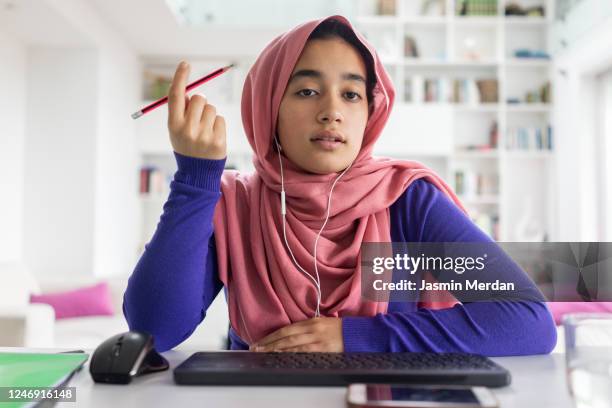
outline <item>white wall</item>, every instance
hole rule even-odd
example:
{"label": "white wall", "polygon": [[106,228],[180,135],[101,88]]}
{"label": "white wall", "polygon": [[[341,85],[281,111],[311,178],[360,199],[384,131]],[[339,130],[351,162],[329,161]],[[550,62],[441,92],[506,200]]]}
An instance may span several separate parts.
{"label": "white wall", "polygon": [[138,158],[134,124],[129,115],[139,107],[140,73],[140,63],[137,55],[116,32],[100,17],[100,13],[88,3],[72,0],[47,0],[49,4],[78,30],[86,34],[94,43],[98,52],[96,86],[96,113],[94,186],[94,210],[92,270],[96,276],[126,274],[133,270],[138,254],[139,222],[140,216],[138,198],[136,192],[138,188]]}
{"label": "white wall", "polygon": [[553,89],[555,111],[553,119],[557,152],[557,161],[559,216],[559,241],[595,241],[604,239],[600,226],[603,221],[600,215],[602,211],[606,211],[603,191],[599,186],[600,181],[598,175],[601,144],[599,142],[599,134],[603,121],[597,114],[599,107],[598,76],[612,67],[612,16],[598,23],[585,33],[572,45],[555,56],[555,76]]}
{"label": "white wall", "polygon": [[28,51],[28,77],[25,156],[25,216],[24,229],[26,262],[35,275],[54,274],[89,274],[92,270],[94,202],[94,177],[96,121],[96,85],[98,56],[95,50],[48,47],[30,47]]}
{"label": "white wall", "polygon": [[23,236],[22,224],[23,220],[23,182],[24,160],[25,117],[26,61],[26,48],[24,44],[0,30],[0,89],[3,93],[0,102],[0,262],[18,260],[22,258],[23,252],[22,240]]}
{"label": "white wall", "polygon": [[[1,257],[18,257],[23,245],[25,261],[36,275],[64,274],[107,275],[127,274],[133,268],[137,258],[140,211],[136,192],[138,187],[138,158],[133,123],[129,116],[138,106],[140,64],[137,56],[100,16],[90,2],[66,0],[46,0],[37,5],[28,0],[12,14],[0,13],[10,29],[23,42],[21,59],[16,57],[14,49],[1,50],[2,70],[11,70],[0,78],[0,85],[13,93],[21,85],[22,106],[26,104],[26,81],[27,85],[27,116],[25,105],[20,115],[18,111],[20,100],[2,99],[1,103],[10,106],[1,110],[0,115],[12,118],[6,126],[3,119],[1,132],[11,128],[11,138],[3,139],[0,155],[2,170],[0,177],[14,176],[16,184],[8,189],[11,199],[5,200],[10,207],[0,213],[11,223],[5,225],[3,217],[0,238]],[[46,36],[44,25],[33,26],[29,22],[38,18],[40,9],[44,9],[50,32]],[[67,35],[54,35],[59,25]],[[19,173],[19,159],[26,170]],[[18,126],[25,128],[19,136]],[[15,73],[21,73],[22,79],[18,80]],[[24,154],[15,154],[20,148]],[[4,171],[5,166],[14,171]]]}
{"label": "white wall", "polygon": [[599,135],[602,146],[601,153],[601,157],[606,158],[601,162],[602,168],[601,187],[603,191],[604,198],[601,210],[601,215],[604,221],[602,235],[602,239],[608,241],[612,241],[612,214],[609,209],[612,209],[612,67],[610,70],[599,77],[599,81],[601,92],[601,97],[602,105],[600,111],[600,117],[603,123]]}
{"label": "white wall", "polygon": [[97,138],[95,209],[95,227],[93,268],[95,276],[126,274],[132,270],[136,262],[138,253],[140,209],[138,198],[138,155],[134,123],[129,114],[139,108],[140,65],[135,55],[125,48],[118,46],[101,49],[99,67],[98,121]]}

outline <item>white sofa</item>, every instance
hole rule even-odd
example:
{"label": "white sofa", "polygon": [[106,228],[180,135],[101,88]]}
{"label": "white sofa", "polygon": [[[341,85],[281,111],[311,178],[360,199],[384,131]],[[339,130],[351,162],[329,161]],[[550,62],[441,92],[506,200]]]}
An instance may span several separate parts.
{"label": "white sofa", "polygon": [[[42,348],[93,349],[105,340],[115,334],[127,331],[128,327],[122,313],[122,304],[123,294],[127,285],[127,276],[100,278],[85,276],[54,277],[35,280],[23,265],[18,263],[2,263],[0,267],[0,340],[0,347],[29,347]],[[115,314],[111,316],[90,316],[55,320],[54,308],[45,304],[29,304],[29,294],[61,292],[95,284],[102,281],[108,282]],[[188,339],[176,348],[187,350],[212,350],[224,348],[228,325],[227,308],[224,296],[221,294],[210,307],[205,320]]]}
{"label": "white sofa", "polygon": [[[60,319],[55,322],[54,333],[54,346],[59,348],[92,349],[96,347],[105,340],[115,334],[129,330],[122,312],[122,304],[124,291],[127,286],[128,276],[99,278],[86,277],[72,278],[68,280],[59,278],[40,282],[42,292],[47,293],[63,291],[91,285],[104,281],[109,284],[115,316],[95,316]],[[199,350],[212,350],[224,348],[228,325],[227,308],[224,297],[220,295],[209,309],[205,320],[187,340],[176,348],[178,349]]]}
{"label": "white sofa", "polygon": [[0,270],[0,346],[9,347],[53,347],[55,312],[48,304],[29,304],[29,293],[36,293],[39,289],[36,282],[20,262],[1,262]]}

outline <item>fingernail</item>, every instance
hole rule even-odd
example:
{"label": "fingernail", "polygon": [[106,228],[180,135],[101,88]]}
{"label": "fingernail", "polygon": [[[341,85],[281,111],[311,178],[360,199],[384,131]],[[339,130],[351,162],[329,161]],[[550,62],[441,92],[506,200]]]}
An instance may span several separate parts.
{"label": "fingernail", "polygon": [[182,60],[180,64],[181,68],[186,68],[188,65],[187,61]]}

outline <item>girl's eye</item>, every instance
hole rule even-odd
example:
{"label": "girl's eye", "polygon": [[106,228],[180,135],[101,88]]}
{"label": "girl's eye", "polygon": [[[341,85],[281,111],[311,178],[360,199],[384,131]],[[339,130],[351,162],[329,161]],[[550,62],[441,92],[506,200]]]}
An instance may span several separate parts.
{"label": "girl's eye", "polygon": [[352,100],[350,101],[355,101],[361,98],[361,97],[358,93],[350,91],[348,92],[346,92],[347,99]]}
{"label": "girl's eye", "polygon": [[297,92],[297,94],[301,96],[311,96],[315,93],[317,93],[314,90],[310,89],[303,89]]}

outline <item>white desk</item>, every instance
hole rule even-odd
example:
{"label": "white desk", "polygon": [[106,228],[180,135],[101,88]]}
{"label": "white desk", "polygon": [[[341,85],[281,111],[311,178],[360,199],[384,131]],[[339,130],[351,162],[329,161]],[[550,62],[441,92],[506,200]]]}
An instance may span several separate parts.
{"label": "white desk", "polygon": [[[162,354],[170,361],[171,369],[167,371],[135,378],[130,385],[95,384],[89,375],[88,364],[72,379],[69,385],[76,387],[76,403],[61,403],[56,406],[63,408],[76,407],[167,407],[176,408],[189,406],[230,408],[235,407],[265,408],[280,407],[314,407],[318,408],[345,407],[345,387],[264,387],[178,386],[174,384],[172,377],[172,369],[189,356],[191,352],[181,351],[170,351]],[[566,386],[564,357],[563,353],[543,356],[514,357],[494,358],[493,360],[510,370],[512,375],[512,382],[510,386],[493,390],[500,402],[502,408],[523,408],[528,407],[547,408],[573,408]],[[29,351],[17,348],[0,348],[0,351]]]}

